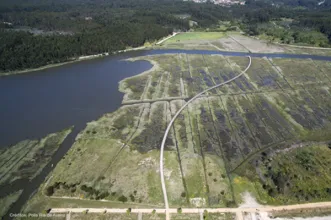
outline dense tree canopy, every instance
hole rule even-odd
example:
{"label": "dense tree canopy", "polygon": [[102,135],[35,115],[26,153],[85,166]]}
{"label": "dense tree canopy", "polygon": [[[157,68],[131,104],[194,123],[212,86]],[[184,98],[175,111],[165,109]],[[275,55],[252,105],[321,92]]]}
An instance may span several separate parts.
{"label": "dense tree canopy", "polygon": [[[178,0],[69,0],[1,0],[0,5],[0,71],[7,71],[37,67],[48,64],[66,61],[78,56],[98,53],[111,52],[128,47],[134,47],[142,45],[146,42],[154,41],[163,37],[176,30],[185,31],[189,29],[189,20],[197,21],[199,29],[217,30],[220,21],[228,21],[233,25],[238,26],[248,34],[253,35],[265,34],[271,38],[284,43],[301,43],[320,46],[329,46],[331,41],[331,12],[326,1],[323,8],[316,6],[318,1],[310,0],[277,0],[272,2],[265,0],[247,0],[246,5],[234,5],[230,7],[224,7],[208,3],[200,4]],[[311,6],[310,2],[314,2],[315,6]]]}

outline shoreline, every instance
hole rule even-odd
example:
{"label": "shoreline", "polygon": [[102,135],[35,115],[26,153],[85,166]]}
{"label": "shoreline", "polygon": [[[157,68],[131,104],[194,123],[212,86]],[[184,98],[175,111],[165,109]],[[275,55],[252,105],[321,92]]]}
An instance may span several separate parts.
{"label": "shoreline", "polygon": [[122,101],[122,105],[123,103],[123,102],[127,101],[127,98],[132,92],[128,86],[127,86],[126,82],[128,79],[143,75],[148,74],[160,68],[159,64],[153,60],[149,59],[148,60],[148,56],[142,56],[144,57],[129,58],[124,60],[127,61],[132,62],[141,60],[140,61],[144,60],[150,63],[152,66],[151,68],[136,75],[122,79],[118,84],[118,91],[124,94]]}
{"label": "shoreline", "polygon": [[144,46],[140,46],[142,47],[131,48],[123,50],[116,51],[110,54],[108,52],[97,54],[92,55],[88,55],[80,56],[76,58],[70,58],[72,59],[67,61],[51,64],[35,68],[21,70],[4,72],[0,72],[0,78],[3,77],[13,75],[17,75],[25,73],[30,73],[38,71],[52,68],[62,66],[68,64],[74,63],[82,61],[90,60],[98,58],[107,57],[105,56],[113,55],[126,52],[140,50],[147,48]]}
{"label": "shoreline", "polygon": [[[76,58],[70,58],[72,59],[64,62],[63,62],[51,64],[35,68],[21,70],[5,72],[0,72],[0,78],[12,75],[17,75],[25,73],[29,73],[61,66],[82,61],[91,60],[93,59],[105,57],[110,55],[114,55],[131,51],[144,50],[142,49],[163,50],[171,49],[178,50],[185,50],[189,51],[193,49],[187,48],[169,47],[157,45],[152,45],[150,46],[143,46],[134,48],[130,48],[123,50],[116,51],[112,53],[108,53],[108,52],[97,54],[80,56]],[[287,44],[273,43],[276,45],[283,46],[287,46],[297,48],[322,50],[331,50],[331,48],[315,47],[310,47],[302,46]],[[211,49],[204,49],[210,51],[232,52],[243,52],[245,51],[240,51],[222,50],[210,48]],[[293,54],[287,52],[279,53],[276,52],[271,54]],[[265,52],[259,52],[262,53],[269,54],[271,53]],[[174,36],[176,35],[171,35],[170,38]],[[304,55],[299,53],[298,55]],[[317,55],[315,54],[309,54],[312,55]],[[252,37],[254,38],[252,39],[258,39],[256,38]]]}

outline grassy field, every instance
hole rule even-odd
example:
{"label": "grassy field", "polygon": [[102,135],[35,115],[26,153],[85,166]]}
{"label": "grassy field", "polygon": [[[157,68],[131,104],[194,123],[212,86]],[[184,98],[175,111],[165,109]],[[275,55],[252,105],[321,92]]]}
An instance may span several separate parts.
{"label": "grassy field", "polygon": [[330,166],[331,162],[330,158],[331,154],[331,149],[326,145],[312,145],[311,146],[299,147],[293,149],[281,151],[278,153],[262,156],[259,162],[259,169],[264,178],[263,188],[267,191],[269,195],[273,197],[280,203],[294,203],[312,201],[331,200],[331,190],[330,186],[331,180],[331,171]]}
{"label": "grassy field", "polygon": [[259,38],[255,38],[243,35],[239,32],[223,31],[218,32],[187,32],[181,33],[170,39],[162,43],[162,45],[153,46],[154,49],[164,48],[175,49],[198,50],[212,50],[231,51],[246,52],[269,53],[278,53],[301,54],[307,54],[329,56],[331,55],[331,49],[297,47],[297,45],[287,45],[272,43],[269,39],[264,36],[260,36]]}
{"label": "grassy field", "polygon": [[[330,161],[326,158],[331,151],[325,145],[330,139],[331,129],[330,74],[331,66],[328,62],[304,60],[253,58],[251,68],[244,75],[233,82],[209,92],[189,105],[177,119],[166,142],[164,157],[164,171],[170,207],[235,207],[243,201],[242,194],[248,191],[262,204],[274,204],[326,200],[330,198],[327,190],[330,177]],[[151,70],[140,75],[123,80],[120,85],[121,89],[125,94],[122,107],[115,111],[87,124],[86,128],[80,132],[73,146],[52,172],[50,179],[31,200],[25,210],[32,211],[53,207],[118,207],[138,206],[145,207],[154,205],[164,207],[159,174],[159,149],[164,131],[171,118],[185,103],[188,98],[212,86],[228,80],[239,74],[248,65],[248,59],[243,57],[226,57],[218,55],[199,55],[171,54],[167,55],[146,56],[139,59],[151,61],[155,66]],[[305,145],[300,150],[307,151],[303,160],[312,165],[306,173],[304,166],[295,155],[277,153],[301,144]],[[62,199],[62,195],[85,200]],[[291,182],[283,182],[293,175]],[[316,192],[320,195],[316,197],[311,196]],[[97,200],[105,200],[109,202],[101,202]],[[298,179],[293,174],[300,175]]]}
{"label": "grassy field", "polygon": [[325,216],[330,217],[331,215],[331,209],[329,208],[316,208],[314,209],[295,210],[289,210],[278,212],[272,212],[271,214],[273,218],[287,218],[291,219],[296,218],[300,218],[309,219],[315,217],[320,217]]}
{"label": "grassy field", "polygon": [[224,37],[224,33],[222,32],[188,32],[184,33],[180,33],[166,41],[163,43],[168,43],[183,42],[193,40],[211,40],[218,39]]}

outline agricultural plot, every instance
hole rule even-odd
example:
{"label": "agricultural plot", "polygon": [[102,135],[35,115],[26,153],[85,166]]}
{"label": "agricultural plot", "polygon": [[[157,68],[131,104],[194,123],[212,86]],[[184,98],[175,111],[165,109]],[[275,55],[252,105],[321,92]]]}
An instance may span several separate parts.
{"label": "agricultural plot", "polygon": [[242,34],[238,32],[187,32],[185,33],[181,33],[167,40],[160,45],[153,46],[153,49],[176,49],[197,50],[232,51],[241,52],[264,53],[277,53],[300,54],[305,54],[327,56],[331,56],[331,49],[327,48],[309,47],[294,45],[290,45],[273,43],[269,41],[252,37],[247,36]]}
{"label": "agricultural plot", "polygon": [[315,55],[330,56],[331,54],[331,49],[316,48],[302,47],[293,46],[287,45],[282,45],[283,49],[284,47],[288,53],[299,54],[311,54]]}
{"label": "agricultural plot", "polygon": [[156,46],[156,48],[171,48],[176,49],[203,50],[213,50],[217,49],[210,43],[216,41],[219,39],[225,36],[223,32],[188,32],[186,33],[181,33],[175,36],[164,42],[160,45]]}
{"label": "agricultural plot", "polygon": [[[328,155],[328,148],[318,148],[319,156],[310,150],[309,143],[320,143],[330,141],[331,129],[331,95],[329,86],[331,65],[323,61],[253,58],[251,68],[239,78],[198,98],[187,106],[175,121],[166,141],[164,156],[164,173],[170,207],[234,207],[242,201],[241,194],[248,189],[262,203],[273,203],[278,199],[283,203],[306,200],[311,201],[318,199],[310,195],[315,190],[325,199],[329,199],[325,187],[331,174],[329,160],[321,158]],[[189,98],[210,87],[226,81],[238,75],[248,65],[248,59],[243,57],[227,57],[215,55],[170,54],[140,57],[139,59],[148,60],[155,65],[152,69],[137,76],[125,79],[120,83],[120,88],[125,94],[122,107],[116,111],[88,124],[78,136],[74,145],[54,170],[50,178],[31,201],[26,210],[37,210],[43,200],[43,207],[58,204],[54,201],[64,196],[83,199],[76,202],[73,198],[68,205],[75,207],[84,200],[91,205],[103,200],[108,207],[129,206],[164,206],[160,180],[159,150],[165,129],[170,120]],[[293,176],[297,173],[303,173],[303,166],[294,154],[286,155],[286,162],[281,152],[301,144],[305,147],[300,148],[313,158],[309,172],[302,175],[303,184]],[[320,185],[315,177],[310,177],[315,171],[324,176]],[[285,173],[280,173],[283,169],[294,177],[289,183]],[[310,194],[303,193],[308,188]],[[293,192],[286,196],[287,190]]]}
{"label": "agricultural plot", "polygon": [[240,44],[232,38],[227,37],[225,38],[220,39],[217,41],[212,42],[212,44],[218,48],[223,48],[227,51],[233,51],[246,52],[250,52],[244,46]]}
{"label": "agricultural plot", "polygon": [[274,65],[278,68],[280,72],[284,72],[285,70],[285,76],[287,80],[290,84],[292,86],[296,86],[300,85],[305,86],[312,84],[322,84],[326,83],[324,73],[314,65],[313,61],[307,60],[302,60],[280,59],[274,59]]}
{"label": "agricultural plot", "polygon": [[266,53],[277,53],[284,52],[284,48],[280,46],[276,45],[270,44],[267,42],[266,42],[252,38],[241,35],[230,35],[230,38],[237,42],[237,43],[241,45],[245,48],[251,52]]}

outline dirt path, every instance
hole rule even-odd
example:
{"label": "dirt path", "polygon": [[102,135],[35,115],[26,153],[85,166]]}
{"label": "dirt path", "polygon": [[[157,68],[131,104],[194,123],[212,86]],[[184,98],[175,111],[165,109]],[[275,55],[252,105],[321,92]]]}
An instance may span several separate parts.
{"label": "dirt path", "polygon": [[229,83],[240,77],[250,68],[251,64],[251,58],[252,57],[248,56],[249,60],[249,63],[245,70],[240,74],[231,79],[220,84],[214,86],[201,92],[192,98],[183,105],[176,113],[168,125],[163,138],[160,149],[160,173],[162,189],[164,199],[166,214],[166,220],[170,220],[169,211],[169,206],[168,201],[167,194],[164,177],[164,172],[163,167],[164,167],[163,163],[164,155],[164,149],[166,140],[169,132],[174,122],[179,115],[186,107],[187,106],[197,98],[202,95],[211,90],[219,87]]}
{"label": "dirt path", "polygon": [[[331,202],[319,202],[317,203],[311,203],[290,205],[274,206],[263,206],[256,208],[257,207],[250,208],[252,207],[234,208],[182,208],[182,213],[198,214],[205,211],[205,210],[210,213],[234,213],[243,212],[254,213],[291,210],[303,209],[326,208],[331,208]],[[105,211],[108,213],[127,213],[127,209],[121,208],[107,209],[109,208],[52,208],[49,213],[69,213],[67,212],[76,213],[82,213],[88,209],[88,213],[104,213]],[[131,209],[131,213],[146,213],[151,214],[154,209],[156,213],[166,213],[166,208],[154,208],[156,209],[148,208],[145,209]],[[177,209],[169,208],[168,212],[173,214],[177,213]]]}
{"label": "dirt path", "polygon": [[179,33],[173,33],[173,34],[169,36],[164,39],[159,41],[159,42],[156,43],[156,45],[158,45],[173,37],[177,35]]}

